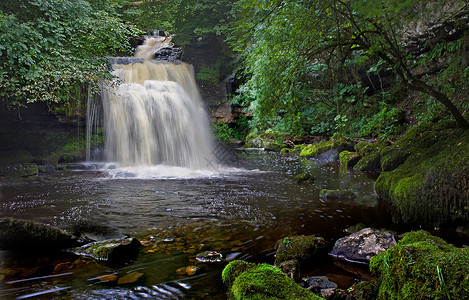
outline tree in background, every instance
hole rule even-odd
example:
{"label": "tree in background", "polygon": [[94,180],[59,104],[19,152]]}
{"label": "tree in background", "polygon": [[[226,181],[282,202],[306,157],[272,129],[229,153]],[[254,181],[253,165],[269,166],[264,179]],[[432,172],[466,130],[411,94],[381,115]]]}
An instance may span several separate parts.
{"label": "tree in background", "polygon": [[21,106],[37,101],[66,104],[79,94],[80,87],[98,83],[102,79],[110,77],[106,56],[132,51],[129,41],[131,37],[137,36],[140,32],[135,26],[126,24],[119,18],[110,0],[106,2],[78,0],[71,1],[63,0],[7,0],[0,3],[0,96],[12,106]]}
{"label": "tree in background", "polygon": [[[467,16],[468,4],[464,1],[437,1],[429,5],[424,1],[371,0],[355,1],[344,0],[324,1],[264,1],[240,0],[235,5],[234,11],[238,19],[229,39],[233,47],[243,57],[241,65],[247,80],[240,90],[239,99],[254,112],[253,126],[260,130],[273,127],[281,131],[292,134],[307,134],[309,128],[324,132],[339,131],[348,120],[348,113],[373,99],[368,95],[379,93],[374,102],[386,100],[383,95],[387,90],[381,86],[373,86],[372,80],[364,80],[385,71],[393,73],[401,86],[427,94],[444,105],[460,127],[468,128],[469,124],[455,104],[455,100],[466,91],[469,72],[465,58],[467,45],[467,22],[454,22],[449,20],[465,20],[460,16]],[[405,43],[403,27],[419,20],[422,10],[428,12],[443,11],[447,14],[441,17],[456,33],[433,44],[427,42],[421,46],[421,51],[410,51]],[[417,74],[416,69],[438,58],[435,50],[446,57],[433,75],[427,72]]]}

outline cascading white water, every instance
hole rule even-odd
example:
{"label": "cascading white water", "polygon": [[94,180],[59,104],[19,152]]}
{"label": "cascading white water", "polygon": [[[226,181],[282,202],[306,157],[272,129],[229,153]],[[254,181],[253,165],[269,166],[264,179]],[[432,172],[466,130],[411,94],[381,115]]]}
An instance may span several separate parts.
{"label": "cascading white water", "polygon": [[145,57],[136,62],[128,64],[114,64],[112,73],[120,79],[120,84],[108,84],[103,87],[101,98],[103,110],[103,127],[105,142],[105,161],[117,163],[119,167],[149,167],[159,165],[187,168],[193,170],[207,170],[218,164],[213,154],[214,144],[212,140],[210,123],[202,102],[194,77],[194,72],[192,66],[183,62],[172,63],[147,59],[149,46],[155,47],[155,40],[149,37],[142,46],[143,50],[136,51]]}

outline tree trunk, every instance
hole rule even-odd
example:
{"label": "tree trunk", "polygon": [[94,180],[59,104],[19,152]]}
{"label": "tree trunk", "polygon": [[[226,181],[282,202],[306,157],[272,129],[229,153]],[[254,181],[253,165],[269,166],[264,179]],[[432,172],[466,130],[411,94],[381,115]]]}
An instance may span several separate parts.
{"label": "tree trunk", "polygon": [[419,80],[415,80],[410,82],[410,86],[416,90],[427,94],[433,97],[440,102],[449,110],[453,117],[456,121],[458,128],[469,129],[469,123],[460,112],[453,102],[449,100],[446,95],[438,91],[431,86]]}

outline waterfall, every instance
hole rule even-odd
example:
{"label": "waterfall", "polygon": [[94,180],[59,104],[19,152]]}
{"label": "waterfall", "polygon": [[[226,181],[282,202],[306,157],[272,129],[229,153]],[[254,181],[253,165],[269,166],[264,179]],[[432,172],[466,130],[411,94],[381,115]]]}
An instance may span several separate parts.
{"label": "waterfall", "polygon": [[[136,59],[125,61],[117,58],[112,66],[112,73],[118,78],[118,82],[110,82],[103,84],[100,99],[103,113],[104,157],[105,161],[115,163],[120,167],[139,167],[166,166],[179,167],[195,170],[201,170],[213,168],[218,163],[213,153],[214,145],[211,135],[211,126],[197,87],[192,66],[181,62],[172,63],[150,59],[149,49],[160,49],[168,46],[168,41],[161,37],[157,39],[149,37],[136,53]],[[89,112],[89,122],[93,122],[91,116],[96,113]],[[89,102],[89,109],[94,106]],[[92,124],[87,127],[92,128]]]}

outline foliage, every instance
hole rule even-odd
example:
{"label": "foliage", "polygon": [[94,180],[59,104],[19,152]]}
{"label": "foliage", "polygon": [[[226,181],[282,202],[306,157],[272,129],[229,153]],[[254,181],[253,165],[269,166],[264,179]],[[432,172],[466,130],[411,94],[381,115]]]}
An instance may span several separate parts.
{"label": "foliage", "polygon": [[217,84],[220,80],[220,72],[221,60],[218,60],[214,65],[210,66],[203,64],[200,68],[199,72],[196,73],[196,77],[198,80],[207,82],[211,84]]}
{"label": "foliage", "polygon": [[61,0],[22,0],[15,1],[16,5],[8,6],[9,1],[0,7],[0,95],[14,105],[22,105],[37,101],[43,101],[49,103],[66,103],[73,97],[77,97],[75,87],[91,83],[96,83],[101,79],[110,77],[107,64],[106,56],[130,51],[129,37],[134,36],[140,33],[135,27],[124,23],[114,12],[110,2],[106,2],[105,9],[96,11],[91,4],[84,0],[71,1]]}
{"label": "foliage", "polygon": [[[237,18],[228,39],[233,49],[240,54],[240,66],[245,82],[238,91],[238,101],[253,111],[253,127],[258,131],[264,131],[269,127],[292,135],[346,133],[356,135],[358,125],[366,125],[361,134],[373,136],[379,134],[386,136],[399,133],[400,129],[393,120],[398,115],[388,102],[382,104],[377,116],[363,118],[365,103],[376,107],[379,101],[389,101],[389,90],[384,87],[381,75],[393,73],[404,87],[427,94],[443,105],[455,119],[459,127],[469,127],[456,105],[459,96],[467,87],[468,71],[464,56],[463,36],[458,41],[421,45],[429,54],[408,52],[403,38],[402,26],[419,20],[418,9],[433,11],[440,10],[446,1],[438,1],[432,6],[416,0],[305,1],[268,1],[238,0],[232,11]],[[439,70],[437,76],[416,75],[414,69],[438,60]],[[451,2],[463,11],[468,6],[462,1],[455,0]],[[447,11],[454,16],[459,10]],[[448,59],[440,60],[441,55],[445,55]]]}
{"label": "foliage", "polygon": [[248,130],[248,121],[245,116],[241,116],[232,123],[228,124],[221,122],[215,123],[211,123],[214,130],[214,136],[217,140],[226,141],[236,140],[245,138],[247,134]]}

